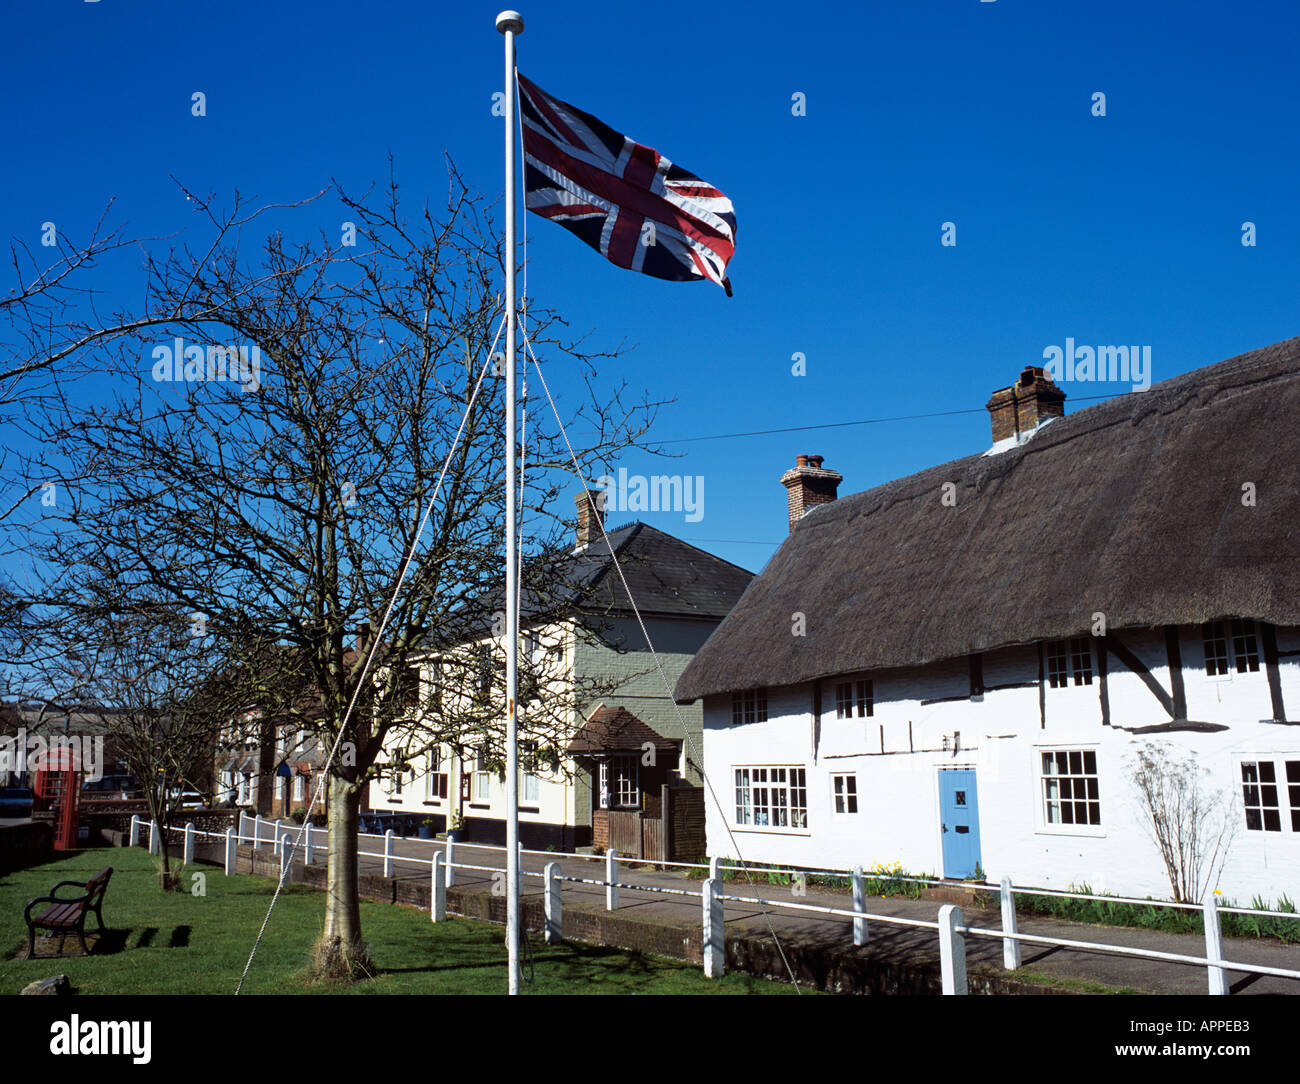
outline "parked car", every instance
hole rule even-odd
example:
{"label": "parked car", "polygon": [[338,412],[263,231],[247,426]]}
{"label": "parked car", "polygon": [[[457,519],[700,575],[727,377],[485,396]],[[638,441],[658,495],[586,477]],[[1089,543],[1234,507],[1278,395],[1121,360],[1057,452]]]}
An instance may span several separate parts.
{"label": "parked car", "polygon": [[117,774],[115,775],[106,775],[97,780],[87,782],[83,784],[83,795],[90,797],[118,797],[125,799],[140,796],[141,790],[135,777],[128,774]]}
{"label": "parked car", "polygon": [[0,816],[16,818],[31,816],[33,808],[33,791],[29,788],[14,787],[0,790]]}
{"label": "parked car", "polygon": [[208,807],[208,801],[201,792],[190,786],[181,787],[177,786],[169,789],[167,793],[167,799],[172,808],[181,809],[202,809]]}

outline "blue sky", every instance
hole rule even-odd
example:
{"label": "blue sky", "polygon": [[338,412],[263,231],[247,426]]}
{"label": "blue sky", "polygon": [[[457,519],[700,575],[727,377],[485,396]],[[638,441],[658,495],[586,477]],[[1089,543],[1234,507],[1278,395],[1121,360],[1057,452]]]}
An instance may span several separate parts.
{"label": "blue sky", "polygon": [[[988,446],[987,396],[1063,341],[1150,345],[1155,381],[1299,333],[1300,215],[1294,52],[1300,13],[1291,2],[1178,3],[939,0],[901,4],[759,3],[694,6],[526,3],[518,66],[550,93],[578,105],[720,187],[734,201],[739,225],[731,300],[712,284],[664,283],[613,267],[561,229],[528,215],[530,292],[604,347],[636,345],[599,375],[677,402],[662,411],[653,435],[682,458],[631,457],[613,467],[704,478],[704,519],[688,523],[681,511],[639,516],[749,568],[760,569],[786,532],[784,492],[776,481],[799,452],[820,453],[852,492]],[[501,122],[490,110],[503,73],[495,3],[61,3],[8,10],[0,40],[6,168],[0,174],[0,233],[37,245],[44,220],[83,234],[111,197],[131,233],[157,235],[195,229],[194,214],[168,175],[223,202],[233,190],[268,201],[302,199],[336,178],[357,190],[384,177],[390,150],[408,195],[438,197],[445,187],[444,149],[476,188],[501,193]],[[715,434],[964,410],[969,414],[725,440],[688,440]],[[137,299],[144,280],[128,260],[100,287]],[[1067,412],[1089,397],[1127,393],[1129,385],[1067,383]],[[309,224],[335,232],[341,217],[331,204]],[[207,94],[207,117],[190,116],[192,92]],[[955,223],[957,245],[940,245],[942,223]],[[1245,221],[1256,223],[1257,245],[1241,245]],[[1092,94],[1106,94],[1106,116],[1092,116]],[[806,356],[807,376],[790,374],[794,353]],[[792,115],[793,94],[806,96],[806,116]]]}

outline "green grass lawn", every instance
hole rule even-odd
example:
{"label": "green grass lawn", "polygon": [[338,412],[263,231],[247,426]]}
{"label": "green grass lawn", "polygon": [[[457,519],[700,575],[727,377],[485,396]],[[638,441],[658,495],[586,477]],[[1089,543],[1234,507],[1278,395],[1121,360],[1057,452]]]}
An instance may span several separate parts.
{"label": "green grass lawn", "polygon": [[[275,881],[255,876],[226,877],[218,867],[202,865],[185,870],[186,891],[163,894],[158,888],[154,861],[143,848],[71,851],[43,865],[0,876],[0,994],[14,994],[38,978],[64,972],[83,993],[146,994],[233,993],[273,892]],[[323,894],[291,884],[281,894],[243,991],[255,993],[500,994],[506,991],[506,958],[503,928],[461,918],[434,925],[426,913],[407,907],[361,901],[362,927],[380,975],[350,987],[309,983],[304,975],[310,947],[323,928]],[[791,986],[741,975],[706,981],[700,968],[672,960],[585,945],[548,946],[532,937],[533,981],[524,985],[526,994],[708,994],[794,993]],[[120,932],[109,952],[81,958],[76,936],[68,937],[62,959],[13,959],[26,946],[25,905],[63,880],[86,881],[107,864],[114,868],[102,911],[108,928]],[[190,892],[192,872],[206,873],[206,896]],[[37,940],[37,953],[55,952],[58,940]]]}

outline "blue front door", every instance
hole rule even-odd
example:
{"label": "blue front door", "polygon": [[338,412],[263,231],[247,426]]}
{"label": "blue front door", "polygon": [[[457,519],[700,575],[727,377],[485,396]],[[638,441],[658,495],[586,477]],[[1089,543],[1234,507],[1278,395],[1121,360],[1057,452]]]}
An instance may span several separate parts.
{"label": "blue front door", "polygon": [[941,770],[939,774],[944,876],[955,880],[972,876],[980,862],[980,850],[976,778],[976,772],[972,769],[958,770]]}

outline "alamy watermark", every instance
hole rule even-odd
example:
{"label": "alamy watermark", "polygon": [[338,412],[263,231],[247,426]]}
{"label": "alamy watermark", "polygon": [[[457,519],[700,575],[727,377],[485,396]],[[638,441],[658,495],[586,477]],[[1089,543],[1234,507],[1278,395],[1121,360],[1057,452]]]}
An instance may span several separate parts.
{"label": "alamy watermark", "polygon": [[1042,356],[1046,360],[1045,370],[1054,382],[1130,382],[1134,391],[1146,390],[1151,385],[1151,345],[1076,346],[1074,338],[1066,338],[1064,347],[1051,345],[1043,349]]}
{"label": "alamy watermark", "polygon": [[260,387],[260,349],[257,345],[229,346],[211,344],[206,347],[197,344],[185,345],[182,338],[177,337],[171,344],[161,344],[154,348],[151,355],[154,360],[152,371],[154,380],[160,382],[234,382],[240,384],[245,392],[256,392]]}
{"label": "alamy watermark", "polygon": [[21,726],[16,735],[0,736],[0,773],[7,772],[23,773],[44,767],[47,763],[58,764],[66,752],[68,762],[60,765],[82,773],[84,781],[93,782],[103,778],[104,736],[58,734],[47,738],[39,734],[28,735],[26,728]]}
{"label": "alamy watermark", "polygon": [[659,476],[629,475],[626,468],[620,468],[616,477],[606,475],[596,479],[596,485],[604,495],[603,507],[606,512],[630,512],[661,511],[684,512],[686,522],[694,523],[702,520],[704,513],[703,476]]}

